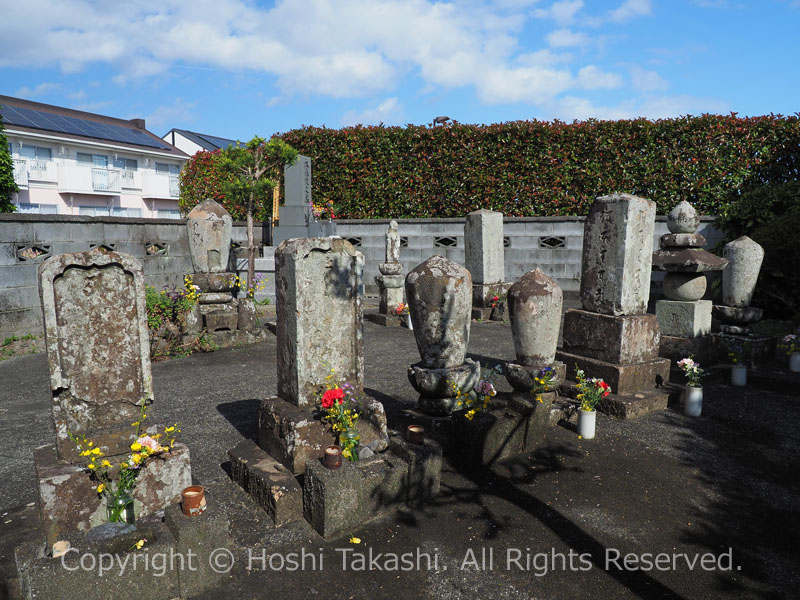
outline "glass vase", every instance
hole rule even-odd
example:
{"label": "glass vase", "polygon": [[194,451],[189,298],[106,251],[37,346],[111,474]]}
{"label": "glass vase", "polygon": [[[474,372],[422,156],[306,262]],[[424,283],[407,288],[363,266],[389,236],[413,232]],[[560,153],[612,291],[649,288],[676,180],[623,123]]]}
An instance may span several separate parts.
{"label": "glass vase", "polygon": [[358,460],[358,449],[360,438],[358,431],[354,427],[339,433],[339,445],[342,449],[344,455],[352,462]]}
{"label": "glass vase", "polygon": [[108,496],[106,504],[108,522],[118,522],[122,523],[135,524],[134,503],[133,497],[127,492],[118,492],[120,493]]}

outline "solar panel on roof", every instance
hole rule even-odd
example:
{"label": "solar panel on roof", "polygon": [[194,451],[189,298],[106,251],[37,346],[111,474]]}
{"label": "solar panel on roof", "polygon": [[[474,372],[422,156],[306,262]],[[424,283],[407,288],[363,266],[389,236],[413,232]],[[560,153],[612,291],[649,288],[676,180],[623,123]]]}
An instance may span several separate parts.
{"label": "solar panel on roof", "polygon": [[0,109],[0,117],[6,125],[15,125],[76,135],[163,149],[170,149],[170,146],[138,129],[50,113],[33,109],[3,105]]}
{"label": "solar panel on roof", "polygon": [[236,145],[236,141],[231,140],[214,136],[203,134],[196,134],[201,138],[209,142],[218,148],[225,148]]}

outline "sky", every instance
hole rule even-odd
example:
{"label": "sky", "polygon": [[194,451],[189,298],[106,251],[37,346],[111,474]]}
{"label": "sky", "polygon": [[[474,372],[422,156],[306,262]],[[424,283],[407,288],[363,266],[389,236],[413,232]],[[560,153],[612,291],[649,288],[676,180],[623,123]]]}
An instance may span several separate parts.
{"label": "sky", "polygon": [[256,134],[265,137],[304,126],[323,126],[431,124],[435,116],[446,116],[461,123],[486,124],[520,120],[653,119],[710,113],[748,116],[797,113],[800,109],[800,0],[277,0],[135,0],[128,3],[87,0],[0,0],[0,94],[121,118],[145,118],[148,129],[160,136],[174,127],[244,141]]}

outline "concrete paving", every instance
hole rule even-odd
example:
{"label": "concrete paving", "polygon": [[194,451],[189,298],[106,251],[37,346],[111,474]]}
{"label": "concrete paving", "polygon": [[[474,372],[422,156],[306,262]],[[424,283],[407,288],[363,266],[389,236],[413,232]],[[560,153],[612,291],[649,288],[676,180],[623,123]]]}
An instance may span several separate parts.
{"label": "concrete paving", "polygon": [[[363,540],[357,546],[344,539],[322,541],[309,527],[273,536],[267,551],[323,553],[323,568],[295,571],[254,568],[201,598],[394,598],[785,598],[797,596],[800,495],[800,377],[763,368],[746,388],[731,387],[723,370],[706,379],[703,417],[692,419],[672,410],[625,422],[599,415],[597,439],[581,441],[570,424],[553,428],[546,448],[489,470],[466,472],[446,463],[440,496],[429,505],[365,524],[355,523],[351,534]],[[275,337],[264,343],[153,364],[156,405],[152,415],[161,423],[179,422],[192,453],[193,479],[214,489],[232,505],[241,500],[226,482],[227,451],[243,438],[256,438],[259,399],[275,393]],[[32,449],[53,439],[45,355],[39,354],[0,361],[0,516],[0,599],[16,597],[12,549],[19,540],[36,535],[35,511],[28,504],[36,501]],[[414,405],[417,396],[405,377],[406,367],[419,359],[412,332],[365,323],[366,388],[385,403],[391,426],[402,408]],[[508,325],[474,322],[469,348],[472,357],[487,365],[514,357]],[[386,570],[388,556],[406,552],[428,554],[436,564],[404,571]],[[248,547],[264,523],[241,509],[234,536],[238,546]],[[384,555],[359,572],[358,554]],[[664,554],[656,568],[646,568],[656,554]]]}

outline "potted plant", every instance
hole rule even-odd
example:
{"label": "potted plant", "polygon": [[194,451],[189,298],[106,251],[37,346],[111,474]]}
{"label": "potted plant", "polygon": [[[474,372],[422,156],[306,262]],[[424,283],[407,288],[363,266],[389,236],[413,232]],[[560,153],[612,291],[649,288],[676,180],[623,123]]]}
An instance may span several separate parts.
{"label": "potted plant", "polygon": [[745,386],[747,381],[747,365],[740,362],[742,358],[740,351],[737,347],[735,350],[730,351],[728,355],[732,363],[731,370],[731,384],[735,386]]}
{"label": "potted plant", "polygon": [[577,398],[580,402],[578,417],[578,433],[580,438],[587,439],[594,439],[596,430],[596,408],[601,399],[609,395],[611,391],[610,386],[601,379],[595,378],[586,378],[585,372],[576,366],[576,371],[577,387],[579,391]]}
{"label": "potted plant", "polygon": [[684,390],[684,414],[690,416],[697,417],[701,415],[703,395],[703,390],[701,382],[704,372],[700,367],[699,363],[694,361],[692,355],[679,361],[677,365],[685,374],[688,380],[687,384]]}
{"label": "potted plant", "polygon": [[780,345],[783,348],[785,348],[789,355],[789,369],[793,372],[800,372],[800,336],[796,333],[794,334],[790,334],[784,337]]}

